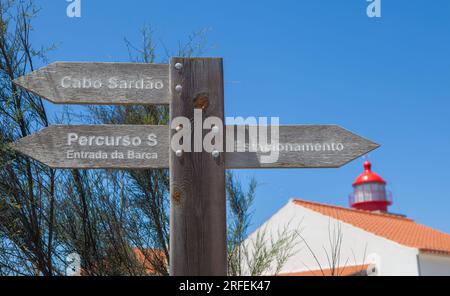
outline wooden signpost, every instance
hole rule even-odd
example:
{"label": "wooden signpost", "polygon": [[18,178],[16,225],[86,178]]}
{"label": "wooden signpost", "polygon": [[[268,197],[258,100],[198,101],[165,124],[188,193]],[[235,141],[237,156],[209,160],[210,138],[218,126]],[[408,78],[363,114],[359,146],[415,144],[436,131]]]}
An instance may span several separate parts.
{"label": "wooden signpost", "polygon": [[[279,131],[277,139],[271,139],[262,145],[249,136],[254,126],[229,126],[224,129],[224,150],[209,152],[203,150],[194,152],[171,149],[171,140],[178,131],[167,126],[135,125],[53,125],[10,145],[13,149],[54,168],[101,169],[142,169],[169,168],[171,209],[170,226],[170,275],[226,275],[226,222],[225,169],[260,168],[332,168],[339,167],[379,147],[379,145],[335,125],[297,125],[276,127]],[[194,109],[201,110],[202,118],[216,118],[224,121],[224,91],[222,58],[173,58],[169,65],[114,63],[55,63],[14,81],[17,85],[55,103],[68,104],[170,104],[170,122],[181,116],[191,122],[196,122]],[[203,139],[210,130],[201,128],[190,133],[192,144],[198,135]],[[242,128],[246,130],[243,138],[236,137],[234,132]],[[276,158],[272,161],[264,161],[264,157],[275,152]],[[245,147],[244,151],[232,149],[228,147]]]}

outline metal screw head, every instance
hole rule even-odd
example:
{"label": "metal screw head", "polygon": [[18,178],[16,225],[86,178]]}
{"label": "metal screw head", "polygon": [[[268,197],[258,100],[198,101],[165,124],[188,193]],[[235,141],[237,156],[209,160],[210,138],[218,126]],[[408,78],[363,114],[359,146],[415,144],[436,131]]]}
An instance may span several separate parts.
{"label": "metal screw head", "polygon": [[218,126],[214,125],[212,128],[212,132],[217,134],[220,130]]}
{"label": "metal screw head", "polygon": [[180,63],[176,63],[175,65],[175,69],[180,70],[182,69],[183,65]]}
{"label": "metal screw head", "polygon": [[180,93],[182,90],[182,86],[180,85],[176,85],[175,89],[176,91],[176,92]]}
{"label": "metal screw head", "polygon": [[177,157],[181,157],[183,155],[183,151],[181,150],[177,150],[175,153]]}
{"label": "metal screw head", "polygon": [[214,150],[213,152],[212,150],[212,155],[214,158],[218,158],[220,156],[220,152],[218,150]]}
{"label": "metal screw head", "polygon": [[182,130],[182,125],[178,125],[178,126],[174,129],[178,132]]}

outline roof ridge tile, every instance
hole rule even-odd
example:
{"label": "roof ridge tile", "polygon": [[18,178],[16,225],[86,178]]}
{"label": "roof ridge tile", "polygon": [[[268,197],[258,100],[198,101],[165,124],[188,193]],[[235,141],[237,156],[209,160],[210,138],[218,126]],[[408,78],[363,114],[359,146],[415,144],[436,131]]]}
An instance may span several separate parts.
{"label": "roof ridge tile", "polygon": [[415,223],[413,219],[403,216],[397,214],[389,213],[372,212],[359,209],[346,208],[346,207],[335,205],[328,204],[324,203],[316,202],[309,201],[297,198],[293,198],[292,200],[294,203],[298,203],[311,204],[311,205],[327,207],[352,212],[364,214],[371,215],[386,217],[414,222]]}

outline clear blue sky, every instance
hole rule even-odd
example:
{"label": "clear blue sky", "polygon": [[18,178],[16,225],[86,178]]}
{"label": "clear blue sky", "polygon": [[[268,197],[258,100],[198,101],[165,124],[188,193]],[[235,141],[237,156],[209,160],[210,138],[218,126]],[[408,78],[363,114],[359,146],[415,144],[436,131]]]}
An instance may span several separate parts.
{"label": "clear blue sky", "polygon": [[[394,196],[392,211],[405,214],[419,222],[450,233],[450,0],[382,0],[382,19],[371,19],[366,16],[366,0],[225,1],[131,0],[124,1],[82,0],[82,18],[72,20],[66,16],[67,1],[63,0],[40,0],[41,12],[35,24],[34,45],[58,44],[58,49],[49,54],[50,61],[127,61],[128,57],[123,37],[139,43],[139,29],[145,24],[152,24],[157,38],[163,40],[168,48],[175,49],[177,42],[195,31],[207,28],[210,47],[206,55],[223,57],[225,64],[226,116],[279,116],[282,124],[338,124],[383,145],[369,156],[375,170],[388,181]],[[255,225],[263,222],[292,197],[346,206],[352,182],[361,171],[363,159],[359,159],[340,169],[314,169],[248,170],[237,172],[245,180],[255,177],[260,184],[255,205]]]}

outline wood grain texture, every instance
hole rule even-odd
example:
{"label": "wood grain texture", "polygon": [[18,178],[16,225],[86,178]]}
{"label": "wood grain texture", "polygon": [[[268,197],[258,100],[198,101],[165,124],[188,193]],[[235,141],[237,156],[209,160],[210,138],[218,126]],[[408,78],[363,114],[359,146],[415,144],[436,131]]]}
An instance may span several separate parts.
{"label": "wood grain texture", "polygon": [[[275,162],[267,163],[261,163],[261,155],[268,155],[268,153],[260,150],[256,152],[232,152],[226,153],[226,167],[230,169],[287,168],[338,168],[361,156],[366,154],[380,146],[373,142],[355,134],[337,125],[294,125],[288,126],[284,125],[279,127],[279,141],[280,145],[278,158]],[[227,141],[235,141],[236,144],[238,139],[230,139],[227,133]],[[249,144],[247,135],[245,145]]]}
{"label": "wood grain texture", "polygon": [[[218,159],[213,158],[211,153],[201,152],[186,153],[181,157],[177,157],[173,151],[170,151],[170,182],[171,204],[170,233],[170,274],[176,276],[198,276],[202,275],[217,276],[226,276],[227,265],[226,248],[226,211],[225,188],[225,161],[223,153]],[[194,104],[204,106],[203,117],[214,116],[224,119],[224,99],[222,59],[193,58],[173,58],[170,65],[171,85],[172,97],[170,115],[172,119],[178,116],[184,116],[192,120],[194,116]],[[175,85],[182,85],[183,89],[181,93],[176,92]],[[183,66],[181,70],[176,70],[174,65],[180,62]]]}
{"label": "wood grain texture", "polygon": [[118,105],[137,104],[168,104],[170,99],[168,71],[168,65],[164,64],[115,63],[89,63],[67,62],[56,62],[15,80],[15,84],[54,103],[61,104],[114,104]]}
{"label": "wood grain texture", "polygon": [[[79,126],[53,125],[27,137],[21,139],[12,145],[12,148],[53,168],[68,168],[95,169],[106,168],[110,169],[147,168],[167,168],[168,164],[169,131],[167,126],[127,125],[83,125]],[[127,135],[131,139],[139,137],[141,141],[140,145],[127,144],[124,139]],[[101,137],[109,137],[108,145],[95,145],[95,138],[103,141]],[[77,133],[79,142],[72,140],[69,145],[69,137]],[[148,136],[154,134],[158,142],[154,147],[155,142],[149,140]],[[106,158],[90,158],[91,153],[97,153],[98,157],[108,156]],[[76,154],[82,151],[86,153],[83,158],[77,158]],[[113,159],[114,155],[120,156],[115,150],[123,154],[124,158]],[[137,158],[138,154],[143,157],[147,155],[148,159]],[[89,146],[89,136],[93,140]]]}

